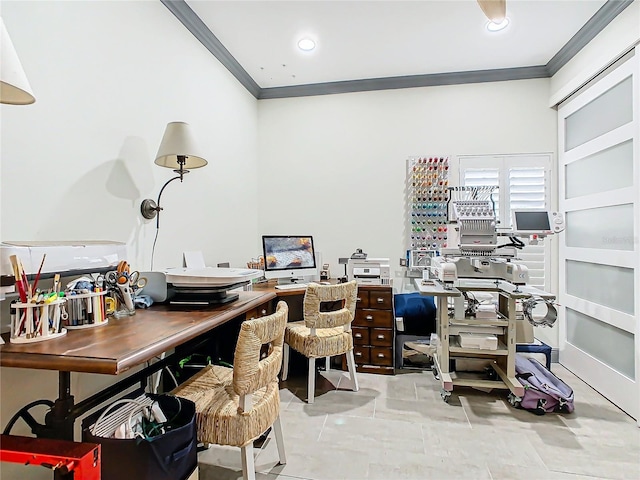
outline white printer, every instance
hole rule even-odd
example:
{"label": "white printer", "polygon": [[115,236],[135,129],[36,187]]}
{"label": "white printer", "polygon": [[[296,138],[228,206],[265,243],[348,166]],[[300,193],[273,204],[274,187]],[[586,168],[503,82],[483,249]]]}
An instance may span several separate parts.
{"label": "white printer", "polygon": [[389,258],[369,258],[365,252],[364,254],[360,248],[349,259],[347,263],[347,273],[349,281],[354,280],[361,285],[391,285]]}

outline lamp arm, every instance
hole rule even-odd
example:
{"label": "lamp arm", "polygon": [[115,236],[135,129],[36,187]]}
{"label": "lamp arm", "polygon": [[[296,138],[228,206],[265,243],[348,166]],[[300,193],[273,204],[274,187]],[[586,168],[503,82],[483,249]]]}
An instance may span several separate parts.
{"label": "lamp arm", "polygon": [[173,181],[179,179],[182,181],[183,177],[183,175],[179,175],[177,176],[172,178],[167,181],[163,186],[159,192],[158,198],[156,203],[157,207],[157,214],[156,219],[157,221],[156,228],[159,229],[159,221],[160,215],[159,215],[162,208],[160,205],[160,200],[163,192],[167,185]]}

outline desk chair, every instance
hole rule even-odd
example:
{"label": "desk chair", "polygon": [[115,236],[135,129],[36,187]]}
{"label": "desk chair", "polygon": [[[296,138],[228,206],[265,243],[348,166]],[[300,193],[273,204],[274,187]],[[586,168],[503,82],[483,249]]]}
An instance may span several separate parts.
{"label": "desk chair", "polygon": [[[353,341],[351,325],[355,315],[357,288],[355,280],[347,283],[332,285],[321,285],[314,283],[310,283],[306,290],[303,303],[303,321],[288,323],[285,331],[284,362],[282,379],[286,380],[288,374],[289,352],[290,347],[307,357],[309,361],[308,386],[308,404],[314,403],[315,378],[315,359],[319,358],[345,354],[354,392],[359,389],[357,380],[353,350]],[[321,311],[321,303],[342,301],[342,308],[334,311],[326,312]]]}
{"label": "desk chair", "polygon": [[[235,351],[233,368],[210,365],[173,391],[175,395],[192,400],[196,405],[197,438],[200,442],[241,447],[243,478],[247,480],[255,480],[255,468],[253,454],[253,441],[273,425],[281,465],[286,461],[279,411],[280,406],[278,376],[282,363],[283,338],[288,316],[288,308],[285,302],[279,301],[275,314],[242,322]],[[267,356],[261,359],[261,346],[269,344]]]}

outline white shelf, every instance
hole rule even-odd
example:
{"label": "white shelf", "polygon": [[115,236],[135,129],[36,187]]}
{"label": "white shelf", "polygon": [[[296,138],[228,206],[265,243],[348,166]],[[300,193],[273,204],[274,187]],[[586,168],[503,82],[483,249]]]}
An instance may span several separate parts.
{"label": "white shelf", "polygon": [[450,336],[449,341],[449,352],[452,354],[463,354],[480,356],[484,355],[493,356],[508,356],[508,351],[507,347],[503,342],[498,341],[498,348],[494,350],[474,348],[464,348],[460,346],[459,339],[457,336]]}

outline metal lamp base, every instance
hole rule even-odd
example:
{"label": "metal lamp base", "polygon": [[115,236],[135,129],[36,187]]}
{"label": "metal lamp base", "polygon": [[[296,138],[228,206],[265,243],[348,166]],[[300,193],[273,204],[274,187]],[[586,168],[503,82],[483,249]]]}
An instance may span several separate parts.
{"label": "metal lamp base", "polygon": [[156,217],[159,209],[157,204],[154,200],[150,199],[145,199],[141,204],[140,210],[142,215],[145,219],[152,219]]}

